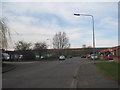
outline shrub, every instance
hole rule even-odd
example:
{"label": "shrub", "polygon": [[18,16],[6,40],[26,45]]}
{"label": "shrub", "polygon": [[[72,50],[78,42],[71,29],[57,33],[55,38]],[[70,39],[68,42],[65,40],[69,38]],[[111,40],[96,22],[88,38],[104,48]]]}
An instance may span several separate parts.
{"label": "shrub", "polygon": [[23,60],[35,60],[35,54],[31,51],[26,51],[23,56]]}

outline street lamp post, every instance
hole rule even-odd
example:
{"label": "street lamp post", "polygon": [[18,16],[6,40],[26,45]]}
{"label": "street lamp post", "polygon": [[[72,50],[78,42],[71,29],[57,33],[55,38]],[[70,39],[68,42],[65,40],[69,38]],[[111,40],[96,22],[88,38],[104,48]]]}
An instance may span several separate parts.
{"label": "street lamp post", "polygon": [[46,39],[49,41],[49,46],[48,44],[50,50],[51,48],[51,43],[50,39]]}
{"label": "street lamp post", "polygon": [[47,46],[49,46],[48,50],[48,54],[50,57],[52,50],[52,40],[50,39],[45,39],[49,41],[49,45]]}
{"label": "street lamp post", "polygon": [[[50,43],[48,43],[47,55],[49,58],[50,52]],[[49,42],[51,40],[49,39],[45,39]]]}
{"label": "street lamp post", "polygon": [[93,29],[93,55],[94,57],[93,60],[95,64],[95,39],[94,26],[94,19],[93,15],[85,14],[75,14],[73,15],[80,16],[88,16],[92,17]]}

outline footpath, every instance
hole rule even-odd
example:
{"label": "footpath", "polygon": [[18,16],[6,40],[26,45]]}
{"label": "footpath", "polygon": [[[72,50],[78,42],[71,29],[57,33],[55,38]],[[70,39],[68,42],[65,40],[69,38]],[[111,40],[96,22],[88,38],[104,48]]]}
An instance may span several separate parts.
{"label": "footpath", "polygon": [[80,66],[78,72],[78,77],[77,88],[119,88],[118,85],[118,83],[116,81],[112,80],[109,78],[103,75],[96,67],[93,62],[83,59],[81,59],[80,62]]}

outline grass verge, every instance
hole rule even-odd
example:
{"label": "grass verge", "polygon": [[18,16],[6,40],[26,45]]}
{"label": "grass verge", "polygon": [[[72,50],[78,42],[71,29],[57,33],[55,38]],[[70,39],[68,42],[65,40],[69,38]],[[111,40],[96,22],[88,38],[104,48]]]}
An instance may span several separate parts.
{"label": "grass verge", "polygon": [[120,64],[113,62],[102,62],[100,63],[96,63],[95,66],[105,75],[114,80],[119,82],[120,85],[120,73],[119,68],[120,70],[119,66],[120,68]]}

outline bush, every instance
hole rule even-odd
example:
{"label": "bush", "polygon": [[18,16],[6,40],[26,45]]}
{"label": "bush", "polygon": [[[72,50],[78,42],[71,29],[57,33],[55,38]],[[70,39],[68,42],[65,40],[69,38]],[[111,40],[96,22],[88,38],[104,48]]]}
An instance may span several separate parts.
{"label": "bush", "polygon": [[35,60],[35,54],[31,51],[26,51],[23,56],[23,60]]}

